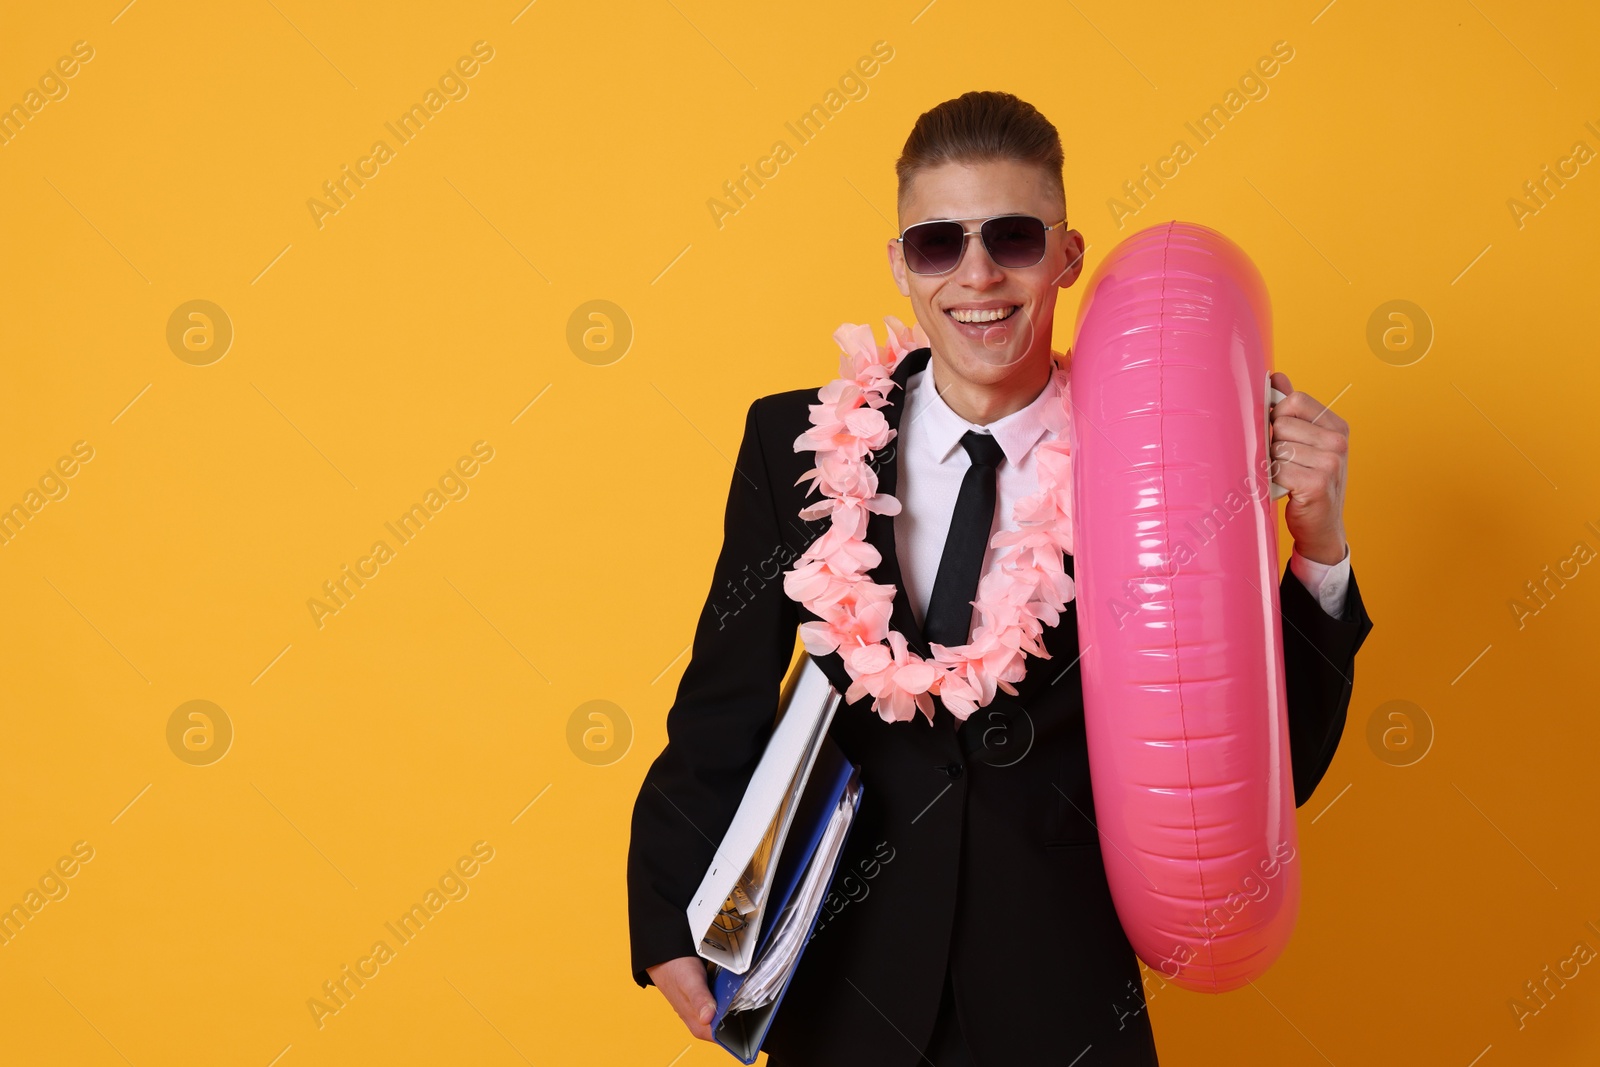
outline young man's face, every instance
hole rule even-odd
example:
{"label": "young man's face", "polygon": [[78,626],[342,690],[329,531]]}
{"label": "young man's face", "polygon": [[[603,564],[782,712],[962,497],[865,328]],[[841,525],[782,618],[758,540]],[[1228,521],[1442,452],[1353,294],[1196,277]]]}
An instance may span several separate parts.
{"label": "young man's face", "polygon": [[[927,333],[941,376],[948,372],[974,385],[995,385],[1018,375],[1033,376],[1049,357],[1057,291],[1073,285],[1081,271],[1084,243],[1077,230],[1058,228],[1047,232],[1044,259],[1029,268],[1002,268],[993,261],[978,235],[968,237],[960,262],[945,275],[916,274],[907,269],[902,244],[892,239],[888,245],[891,268],[900,292],[910,298],[917,321]],[[969,231],[978,230],[977,219],[1010,214],[1034,215],[1048,225],[1061,222],[1065,212],[1042,167],[1014,161],[991,161],[977,164],[945,164],[916,173],[901,208],[900,228],[931,220],[962,219]],[[1015,308],[1004,320],[964,325],[952,311]]]}

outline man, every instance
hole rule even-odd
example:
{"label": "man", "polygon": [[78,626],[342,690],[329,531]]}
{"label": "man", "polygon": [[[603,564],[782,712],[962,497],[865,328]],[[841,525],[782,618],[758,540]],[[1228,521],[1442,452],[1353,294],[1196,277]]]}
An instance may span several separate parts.
{"label": "man", "polygon": [[[1050,659],[1028,658],[1026,678],[962,724],[936,699],[935,721],[884,722],[866,697],[837,711],[829,733],[861,771],[864,794],[834,888],[849,895],[812,937],[763,1047],[776,1067],[1157,1064],[1139,966],[1114,912],[1098,842],[1089,777],[1074,601],[1043,637]],[[890,269],[931,343],[902,357],[883,414],[898,434],[874,459],[881,491],[902,501],[899,516],[872,514],[867,539],[882,555],[872,580],[896,588],[891,626],[928,658],[927,626],[966,628],[971,592],[942,590],[961,545],[977,545],[984,570],[996,564],[987,531],[1013,529],[1012,503],[1036,490],[1035,449],[1054,436],[1038,416],[1054,400],[1051,326],[1057,295],[1080,277],[1084,238],[1066,227],[1060,137],[1043,115],[1008,93],[969,93],[921,115],[899,160],[901,238],[889,242]],[[708,1040],[713,1003],[684,911],[734,813],[768,738],[798,624],[818,618],[784,593],[780,576],[828,525],[800,521],[812,454],[793,451],[817,392],[798,390],[760,398],[750,406],[727,505],[723,546],[667,727],[669,743],[649,770],[634,808],[628,874],[633,974],[639,985],[656,984],[695,1036]],[[1371,628],[1353,575],[1342,520],[1348,425],[1278,374],[1272,446],[1295,550],[1279,586],[1295,799],[1302,806],[1330,764],[1346,719],[1355,654]],[[955,219],[967,230],[940,249],[905,230],[928,221]],[[817,660],[841,693],[852,681],[838,653]],[[981,221],[1006,215],[1033,220],[989,241]]]}

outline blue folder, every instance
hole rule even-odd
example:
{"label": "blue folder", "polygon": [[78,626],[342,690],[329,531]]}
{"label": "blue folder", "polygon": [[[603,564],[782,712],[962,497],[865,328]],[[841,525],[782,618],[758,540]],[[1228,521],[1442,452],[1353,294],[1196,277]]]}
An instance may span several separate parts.
{"label": "blue folder", "polygon": [[[764,922],[749,969],[742,975],[721,967],[712,980],[711,990],[718,1005],[711,1024],[714,1040],[745,1064],[753,1064],[799,963],[798,959],[773,1000],[762,1007],[731,1013],[727,1010],[737,992],[762,961],[774,932],[789,909],[799,903],[794,898],[803,873],[819,850],[826,827],[846,796],[858,811],[861,787],[858,767],[849,763],[830,735],[825,735],[795,812],[795,816],[778,863],[768,907],[771,920]],[[805,930],[802,953],[816,926],[827,892],[820,896],[814,914],[802,917]],[[827,871],[826,881],[831,885],[856,820],[852,814],[832,870]]]}

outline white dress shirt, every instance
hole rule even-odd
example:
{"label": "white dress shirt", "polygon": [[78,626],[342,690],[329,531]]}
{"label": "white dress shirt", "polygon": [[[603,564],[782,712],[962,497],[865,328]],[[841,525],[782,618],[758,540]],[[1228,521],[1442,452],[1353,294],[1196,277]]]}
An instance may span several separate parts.
{"label": "white dress shirt", "polygon": [[[898,480],[895,495],[903,506],[893,523],[897,552],[905,588],[919,626],[925,617],[960,487],[971,460],[959,439],[970,430],[994,435],[1006,456],[996,471],[997,502],[992,533],[1017,529],[1012,513],[1017,500],[1037,492],[1036,445],[1057,437],[1039,418],[1046,404],[1059,403],[1060,389],[1053,374],[1045,388],[1028,406],[983,426],[972,424],[953,411],[937,392],[933,363],[908,379],[897,441]],[[1330,565],[1310,560],[1293,551],[1288,565],[1328,615],[1338,618],[1343,610],[1351,567],[1348,544],[1343,561]],[[998,549],[988,547],[981,574],[995,568]]]}

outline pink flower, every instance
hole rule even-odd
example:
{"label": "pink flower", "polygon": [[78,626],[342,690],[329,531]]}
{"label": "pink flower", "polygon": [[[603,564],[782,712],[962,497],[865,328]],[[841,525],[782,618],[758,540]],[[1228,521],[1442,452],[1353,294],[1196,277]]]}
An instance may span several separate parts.
{"label": "pink flower", "polygon": [[[822,619],[831,622],[838,621],[842,627],[848,618],[864,616],[869,607],[879,611],[883,619],[887,619],[891,608],[895,590],[894,586],[882,585],[874,582],[865,574],[833,578],[828,585],[809,600],[806,606]],[[879,632],[874,639],[881,640],[887,635]]]}
{"label": "pink flower", "polygon": [[867,511],[859,507],[841,506],[834,509],[831,527],[807,548],[800,558],[823,561],[834,573],[845,574],[860,573],[859,563],[868,563],[867,569],[877,566],[882,559],[876,548],[864,538],[869,519]]}
{"label": "pink flower", "polygon": [[[809,420],[812,427],[796,438],[793,448],[794,452],[811,451],[841,451],[860,458],[866,450],[848,421],[860,408],[862,396],[860,388],[853,383],[836,381],[824,387],[819,394],[820,403],[809,405]],[[881,413],[874,412],[881,419]],[[858,418],[857,425],[863,425]]]}
{"label": "pink flower", "polygon": [[949,647],[934,643],[935,662],[947,672],[940,681],[939,694],[948,710],[964,721],[978,706],[986,705],[994,699],[996,686],[1005,680],[1021,680],[1023,673],[1017,669],[1023,658],[1017,647],[988,627],[979,625],[966,645]]}
{"label": "pink flower", "polygon": [[886,316],[884,321],[888,329],[888,347],[893,356],[893,362],[898,363],[899,359],[909,352],[929,345],[929,339],[918,323],[914,323],[908,328],[895,316]]}
{"label": "pink flower", "polygon": [[854,680],[846,694],[846,701],[853,702],[870,692],[875,698],[873,706],[885,722],[908,721],[920,709],[932,724],[934,706],[929,691],[938,677],[935,667],[909,651],[905,637],[895,630],[888,633],[889,649],[880,644],[859,646],[846,652],[845,659]]}
{"label": "pink flower", "polygon": [[889,621],[892,610],[893,588],[867,582],[861,583],[863,595],[857,599],[841,601],[837,609],[829,611],[824,620],[804,623],[799,627],[806,649],[814,655],[825,655],[841,649],[847,650],[867,646],[879,646],[889,635]]}
{"label": "pink flower", "polygon": [[840,365],[840,379],[857,379],[869,368],[883,364],[880,351],[869,325],[846,323],[841,325],[834,331],[833,338],[843,353]]}

